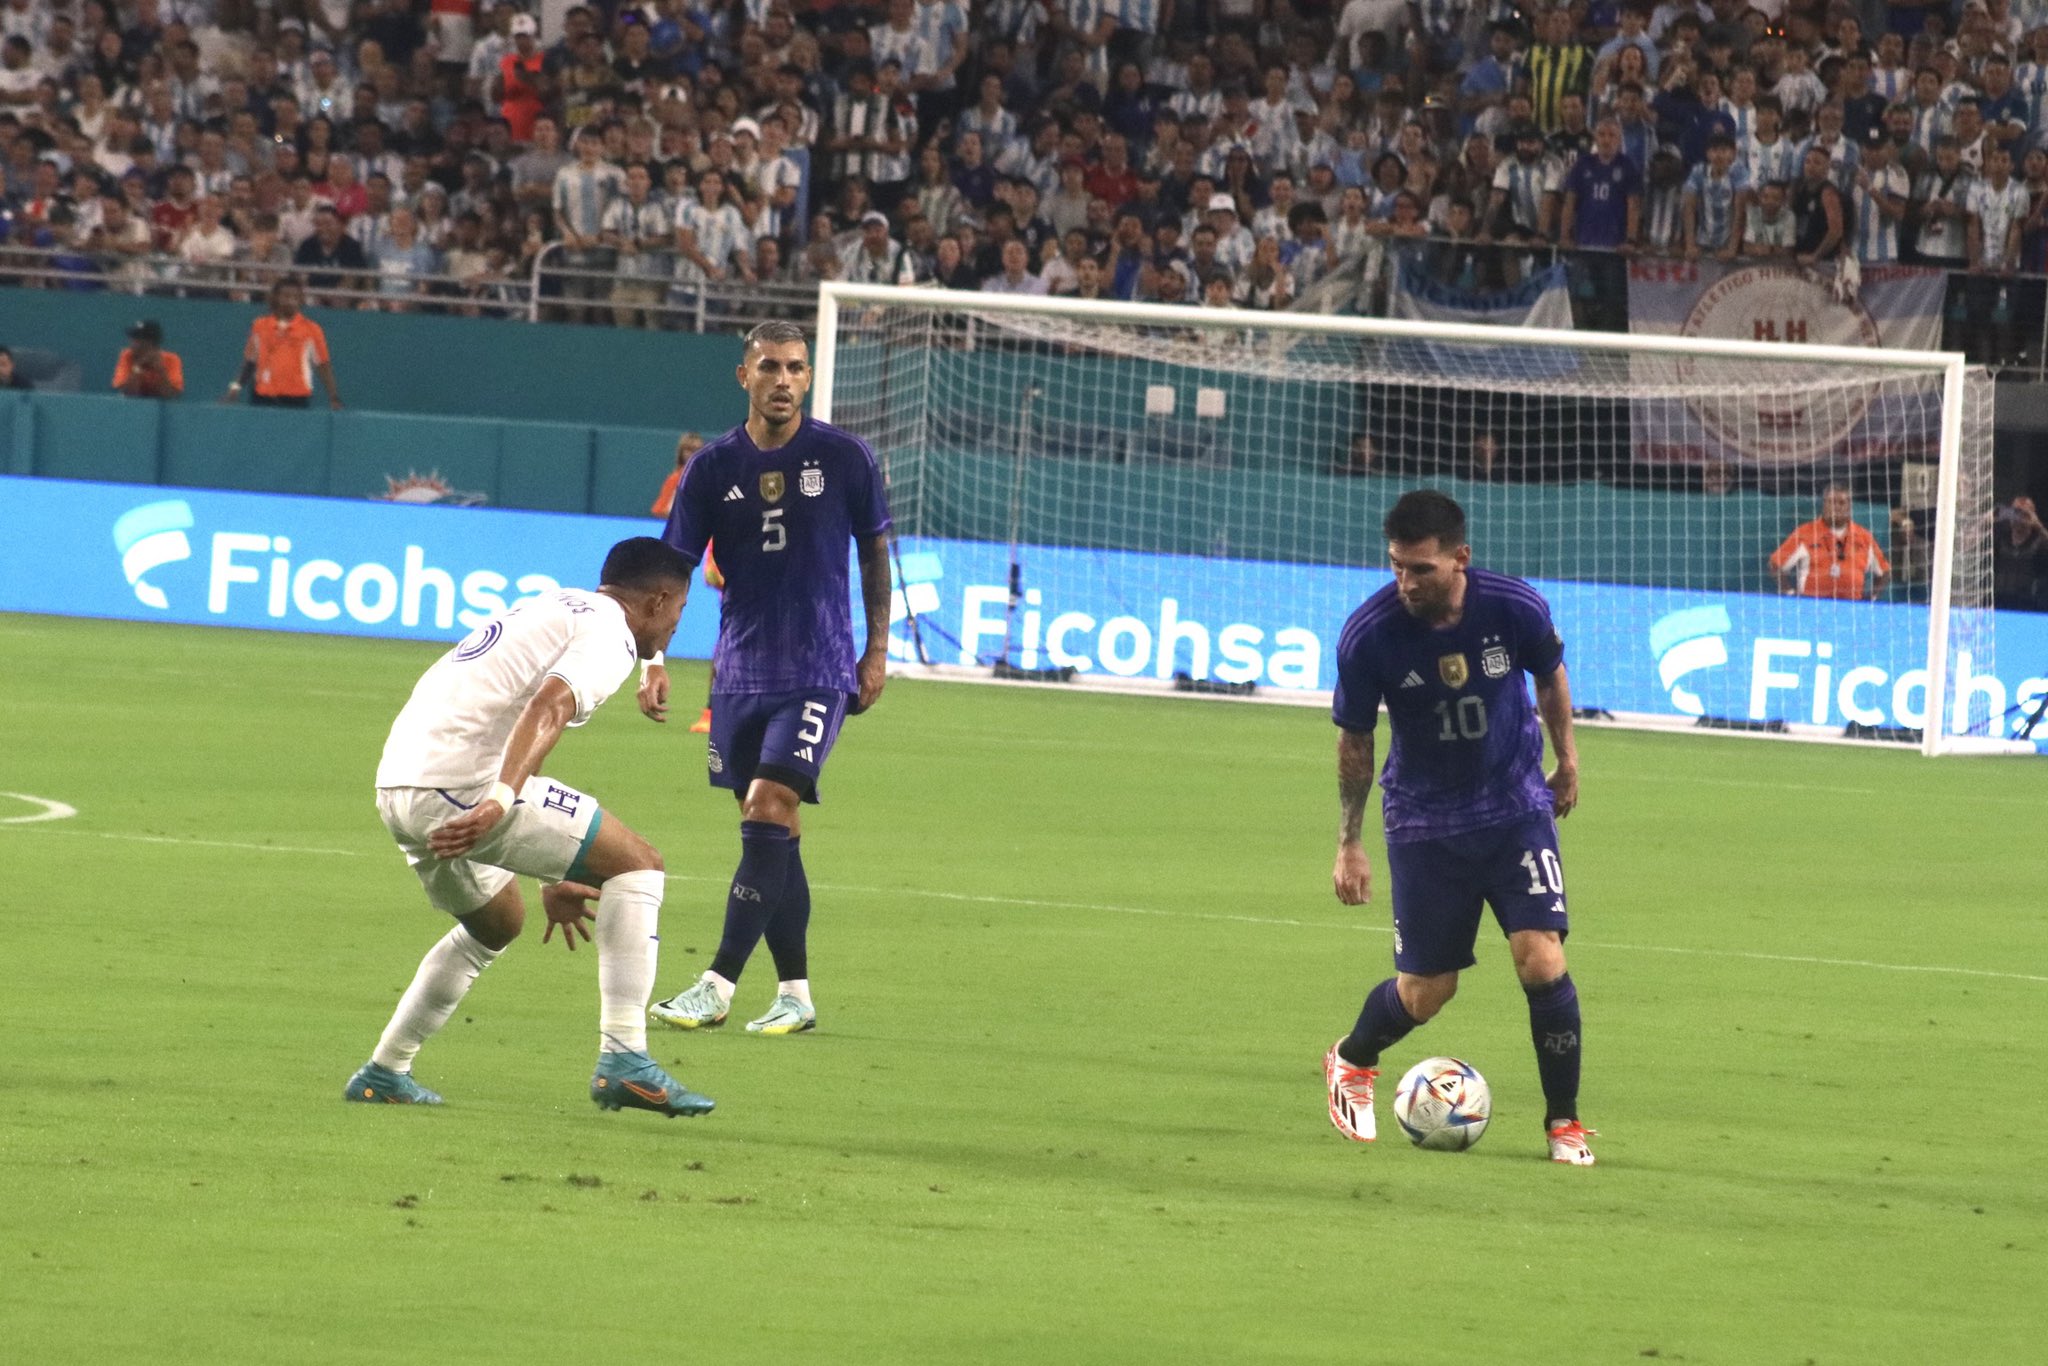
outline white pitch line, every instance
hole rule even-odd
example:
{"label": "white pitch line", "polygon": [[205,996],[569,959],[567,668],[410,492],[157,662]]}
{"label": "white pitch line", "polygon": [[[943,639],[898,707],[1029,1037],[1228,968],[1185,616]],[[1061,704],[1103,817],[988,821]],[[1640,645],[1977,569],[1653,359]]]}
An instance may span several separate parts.
{"label": "white pitch line", "polygon": [[187,837],[155,836],[127,833],[68,829],[40,831],[45,834],[62,834],[101,839],[148,844],[243,850],[252,852],[339,856],[364,856],[366,851],[323,847],[276,845],[231,841],[221,841]]}
{"label": "white pitch line", "polygon": [[43,808],[40,812],[30,815],[0,818],[0,825],[18,826],[71,818],[77,815],[76,808],[60,801],[42,798],[22,793],[0,792],[0,797],[9,798]]}
{"label": "white pitch line", "polygon": [[[1381,934],[1391,934],[1391,928],[1386,926],[1146,908],[1100,903],[1069,902],[901,888],[891,889],[851,885],[812,884],[817,890],[887,896],[893,895],[959,903],[1022,906],[1043,909],[1095,911],[1121,914]],[[1733,958],[1742,960],[1968,976],[2048,984],[2048,976],[1937,965],[1899,964],[1804,955],[1775,954],[1750,951],[1625,944],[1578,938],[1573,939],[1575,946],[1592,949],[1655,953],[1677,956]],[[723,882],[728,879],[669,873],[668,879],[698,882]]]}
{"label": "white pitch line", "polygon": [[[1078,911],[1252,925],[1383,934],[1392,933],[1388,926],[1139,907],[1110,903],[1078,902],[905,888],[886,888],[862,885],[815,883],[816,890],[864,895],[906,897],[962,904]],[[1942,965],[1903,964],[1819,956],[1603,942],[1580,937],[1573,943],[1587,949],[1651,953],[1680,956],[1958,976],[2048,984],[2048,976]],[[284,846],[175,837],[70,830],[42,831],[144,843],[246,850],[256,852],[368,857],[367,851],[319,847]],[[702,883],[726,883],[730,878],[668,872],[666,880]]]}

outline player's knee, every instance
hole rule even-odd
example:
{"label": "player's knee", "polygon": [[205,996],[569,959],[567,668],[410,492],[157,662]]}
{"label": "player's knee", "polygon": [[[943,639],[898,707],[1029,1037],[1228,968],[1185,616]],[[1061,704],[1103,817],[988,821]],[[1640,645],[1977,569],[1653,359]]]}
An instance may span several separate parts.
{"label": "player's knee", "polygon": [[1426,1022],[1441,1010],[1456,993],[1458,980],[1456,972],[1426,976],[1409,976],[1402,979],[1398,988],[1403,1007],[1417,1023]]}
{"label": "player's knee", "polygon": [[1516,935],[1511,944],[1517,976],[1525,984],[1538,985],[1555,980],[1567,970],[1561,939],[1554,933]]}

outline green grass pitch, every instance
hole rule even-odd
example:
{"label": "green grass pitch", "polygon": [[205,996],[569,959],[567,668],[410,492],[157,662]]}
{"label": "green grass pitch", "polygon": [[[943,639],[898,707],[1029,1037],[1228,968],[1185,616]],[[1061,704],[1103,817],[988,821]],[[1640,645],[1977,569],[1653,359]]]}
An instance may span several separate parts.
{"label": "green grass pitch", "polygon": [[[2048,921],[2042,907],[2045,766],[1701,737],[1584,733],[1584,806],[1563,828],[1587,1035],[1584,1118],[1602,1131],[1594,1170],[1548,1165],[1523,1004],[1497,937],[1447,1013],[1388,1057],[1392,1072],[1437,1051],[1470,1058],[1493,1083],[1495,1124],[1468,1155],[1343,1143],[1325,1119],[1319,1058],[1390,963],[1385,903],[1346,910],[1328,890],[1335,812],[1331,727],[1317,711],[894,683],[877,712],[850,722],[806,834],[820,1032],[791,1039],[657,1033],[656,1054],[721,1105],[701,1122],[598,1112],[584,1090],[595,1049],[595,956],[524,938],[484,979],[417,1068],[451,1103],[435,1112],[344,1105],[338,1096],[443,920],[427,909],[373,814],[369,780],[387,724],[434,650],[417,645],[13,617],[0,617],[0,789],[75,805],[75,819],[0,826],[8,876],[0,960],[0,1317],[8,1362],[578,1362],[623,1357],[720,1362],[1532,1362],[1849,1363],[2040,1360],[2048,1269],[2043,1027],[2048,1023]],[[661,990],[684,986],[708,961],[737,844],[731,800],[704,785],[701,738],[646,723],[621,694],[548,765],[657,842],[670,864]],[[754,1014],[773,987],[765,950],[742,986],[736,1020]],[[688,715],[703,675],[682,671],[679,714]]]}

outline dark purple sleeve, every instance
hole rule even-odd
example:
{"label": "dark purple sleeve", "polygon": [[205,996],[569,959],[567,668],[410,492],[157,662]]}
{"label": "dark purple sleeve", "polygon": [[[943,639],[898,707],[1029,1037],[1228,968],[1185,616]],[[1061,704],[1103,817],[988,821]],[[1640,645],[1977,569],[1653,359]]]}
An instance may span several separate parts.
{"label": "dark purple sleeve", "polygon": [[1382,694],[1376,673],[1371,666],[1364,645],[1363,634],[1347,628],[1340,640],[1337,659],[1337,677],[1333,694],[1332,717],[1336,725],[1349,732],[1368,734],[1376,729]]}
{"label": "dark purple sleeve", "polygon": [[1519,637],[1519,655],[1523,668],[1536,678],[1544,678],[1553,673],[1564,661],[1564,646],[1546,604],[1532,594],[1529,602],[1516,605],[1516,615]]}
{"label": "dark purple sleeve", "polygon": [[686,468],[678,487],[662,537],[694,564],[701,561],[712,534],[710,518],[712,503],[705,495],[711,476],[708,472],[709,461],[694,458]]}
{"label": "dark purple sleeve", "polygon": [[867,539],[888,531],[892,525],[883,478],[872,450],[866,443],[857,441],[856,445],[860,456],[860,475],[853,490],[850,523],[856,538]]}

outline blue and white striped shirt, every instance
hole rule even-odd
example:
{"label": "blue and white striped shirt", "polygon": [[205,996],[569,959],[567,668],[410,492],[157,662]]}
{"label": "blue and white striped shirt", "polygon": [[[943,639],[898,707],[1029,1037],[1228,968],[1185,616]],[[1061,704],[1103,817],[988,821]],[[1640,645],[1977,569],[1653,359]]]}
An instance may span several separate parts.
{"label": "blue and white striped shirt", "polygon": [[1857,259],[1866,263],[1894,263],[1900,259],[1899,223],[1882,212],[1878,202],[1878,195],[1889,195],[1904,201],[1910,194],[1910,176],[1895,163],[1867,172],[1868,188],[1859,183],[1853,187],[1850,198],[1854,219],[1854,248]]}
{"label": "blue and white striped shirt", "polygon": [[[966,6],[957,0],[919,0],[913,15],[913,28],[927,44],[931,66],[913,74],[929,74],[938,70],[959,53],[969,31],[969,18]],[[947,75],[936,84],[935,89],[948,90],[954,88],[956,78]]]}
{"label": "blue and white striped shirt", "polygon": [[558,169],[554,182],[552,203],[558,225],[581,236],[594,237],[602,231],[604,210],[610,198],[622,190],[624,177],[619,167],[606,162],[601,162],[587,171],[577,162]]}
{"label": "blue and white striped shirt", "polygon": [[[678,229],[691,231],[699,252],[708,260],[729,274],[733,267],[732,259],[735,253],[746,248],[753,240],[736,208],[728,204],[715,209],[706,209],[695,195],[691,194],[678,200],[675,209],[675,224]],[[676,265],[676,278],[686,282],[701,282],[707,278],[704,270],[697,262],[679,253]]]}
{"label": "blue and white striped shirt", "polygon": [[1701,165],[1693,169],[1686,183],[1685,193],[1695,199],[1695,243],[1703,251],[1720,251],[1730,246],[1734,221],[1734,207],[1737,196],[1751,188],[1746,168],[1738,162],[1731,165],[1725,175],[1716,176],[1709,165]]}
{"label": "blue and white striped shirt", "polygon": [[1789,184],[1800,175],[1800,160],[1798,147],[1781,134],[1773,143],[1765,144],[1753,135],[1742,142],[1740,160],[1747,170],[1751,184],[1759,189],[1775,181]]}

